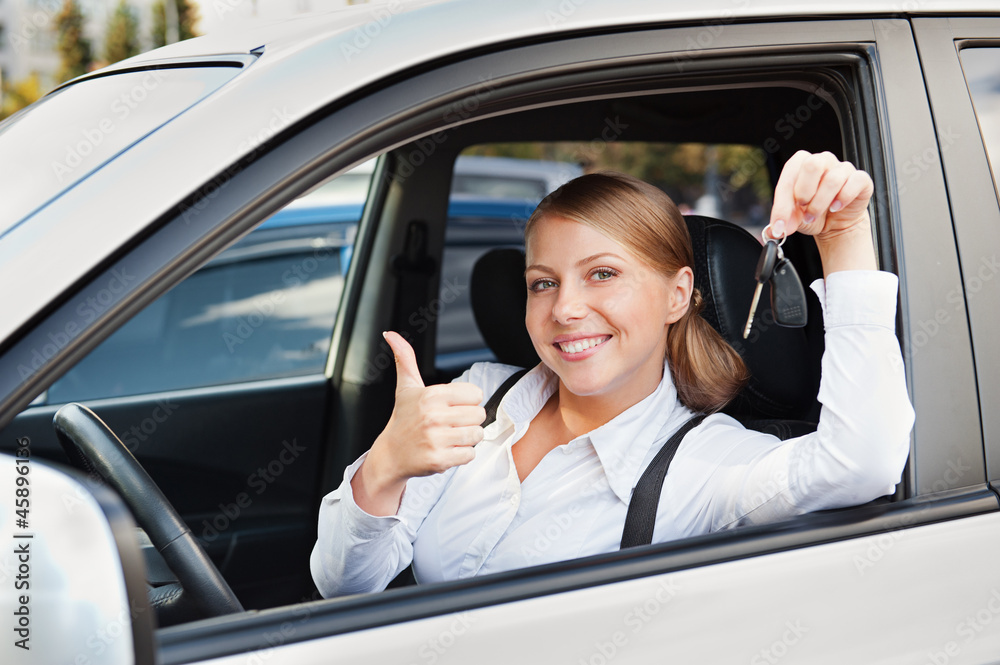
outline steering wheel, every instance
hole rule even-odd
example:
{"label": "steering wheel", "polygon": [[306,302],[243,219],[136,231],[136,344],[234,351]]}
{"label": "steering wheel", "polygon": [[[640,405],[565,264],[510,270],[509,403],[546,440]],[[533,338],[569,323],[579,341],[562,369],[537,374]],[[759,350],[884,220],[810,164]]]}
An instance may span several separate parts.
{"label": "steering wheel", "polygon": [[162,625],[244,611],[241,604],[229,586],[160,489],[118,437],[94,412],[81,404],[71,403],[60,408],[54,416],[53,424],[61,445],[74,465],[99,477],[119,493],[179,582],[151,589],[150,598]]}

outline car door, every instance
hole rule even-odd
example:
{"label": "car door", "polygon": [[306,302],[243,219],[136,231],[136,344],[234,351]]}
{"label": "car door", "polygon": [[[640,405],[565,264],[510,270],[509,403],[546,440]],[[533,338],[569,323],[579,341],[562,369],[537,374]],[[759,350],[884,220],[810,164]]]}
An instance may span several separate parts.
{"label": "car door", "polygon": [[[3,430],[4,442],[27,436],[37,456],[64,460],[52,426],[53,415],[63,403],[80,402],[90,407],[118,434],[176,508],[248,609],[297,602],[314,590],[306,570],[283,562],[305,560],[314,539],[320,467],[329,424],[330,384],[325,374],[337,312],[356,231],[374,170],[326,182],[284,208],[193,275],[153,302],[73,367]],[[100,293],[77,308],[95,318],[102,303]],[[135,277],[121,269],[107,288],[122,288]],[[340,205],[315,207],[316,198],[339,198]]]}
{"label": "car door", "polygon": [[[676,28],[584,36],[475,56],[417,76],[365,101],[372,118],[405,117],[401,110],[418,98],[433,108],[416,123],[397,123],[393,140],[412,139],[462,123],[441,112],[457,99],[474,100],[479,113],[506,112],[544,103],[555,104],[598,92],[608,95],[628,76],[644,77],[646,90],[715,78],[724,85],[780,81],[817,68],[834,68],[855,96],[845,119],[845,142],[876,180],[875,220],[882,266],[899,272],[901,280],[900,332],[917,419],[908,470],[896,501],[578,560],[445,584],[304,604],[234,621],[175,627],[160,632],[162,662],[326,662],[330,659],[417,662],[647,662],[671,658],[684,662],[892,662],[990,662],[1000,650],[1000,576],[990,554],[1000,543],[1000,517],[996,495],[987,487],[976,377],[965,302],[954,303],[949,293],[964,289],[935,126],[923,91],[923,76],[910,22],[904,19],[831,20],[706,24]],[[382,267],[400,245],[405,223],[390,216],[369,227],[365,272],[348,291],[346,302],[354,302],[347,358],[339,368],[341,414],[376,395],[363,373],[382,355],[375,335],[390,315],[373,304],[392,296],[394,283]],[[941,307],[955,308],[955,317],[932,335],[925,328]],[[482,70],[494,73],[490,95],[476,95],[476,81]],[[786,127],[802,122],[790,108]]]}

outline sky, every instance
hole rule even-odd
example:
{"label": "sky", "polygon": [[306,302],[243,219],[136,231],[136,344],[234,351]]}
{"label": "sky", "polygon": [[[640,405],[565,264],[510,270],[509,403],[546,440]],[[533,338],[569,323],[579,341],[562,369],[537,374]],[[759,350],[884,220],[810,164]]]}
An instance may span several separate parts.
{"label": "sky", "polygon": [[224,28],[230,28],[235,24],[241,22],[252,22],[255,17],[266,19],[284,18],[305,12],[339,8],[348,5],[348,0],[194,0],[199,5],[201,18],[199,28],[203,35]]}

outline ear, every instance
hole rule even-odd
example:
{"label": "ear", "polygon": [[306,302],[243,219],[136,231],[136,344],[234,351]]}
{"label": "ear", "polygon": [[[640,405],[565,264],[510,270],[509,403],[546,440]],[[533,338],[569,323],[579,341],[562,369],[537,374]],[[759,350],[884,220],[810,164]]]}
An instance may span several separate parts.
{"label": "ear", "polygon": [[668,297],[668,314],[667,323],[676,323],[688,311],[693,291],[693,272],[690,267],[686,266],[679,269],[677,273],[671,280],[671,286]]}

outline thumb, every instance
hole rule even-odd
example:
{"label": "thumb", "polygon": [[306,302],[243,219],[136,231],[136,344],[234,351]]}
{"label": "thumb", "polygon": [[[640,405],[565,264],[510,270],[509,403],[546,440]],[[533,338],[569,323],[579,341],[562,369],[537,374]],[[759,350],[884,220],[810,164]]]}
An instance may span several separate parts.
{"label": "thumb", "polygon": [[393,331],[383,332],[384,338],[392,350],[396,361],[397,383],[397,391],[403,388],[416,387],[424,387],[424,383],[420,375],[414,351],[409,343],[399,334]]}

